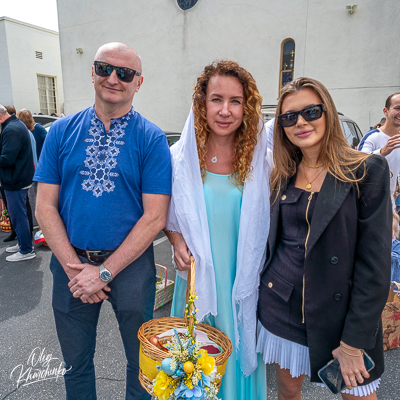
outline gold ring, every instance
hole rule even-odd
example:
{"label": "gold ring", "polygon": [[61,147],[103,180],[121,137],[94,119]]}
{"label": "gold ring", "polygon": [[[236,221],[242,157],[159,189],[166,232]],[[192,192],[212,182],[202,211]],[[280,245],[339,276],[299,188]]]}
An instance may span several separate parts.
{"label": "gold ring", "polygon": [[81,296],[77,295],[77,291],[73,293],[73,297],[78,298]]}
{"label": "gold ring", "polygon": [[353,378],[350,378],[350,381],[354,381],[355,380],[354,376]]}

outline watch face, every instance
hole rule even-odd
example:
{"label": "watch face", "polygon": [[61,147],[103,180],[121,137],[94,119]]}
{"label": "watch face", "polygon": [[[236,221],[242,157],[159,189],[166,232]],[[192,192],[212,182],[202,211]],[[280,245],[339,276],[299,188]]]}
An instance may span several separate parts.
{"label": "watch face", "polygon": [[107,270],[105,270],[100,273],[100,279],[105,282],[106,282],[111,279],[111,273]]}

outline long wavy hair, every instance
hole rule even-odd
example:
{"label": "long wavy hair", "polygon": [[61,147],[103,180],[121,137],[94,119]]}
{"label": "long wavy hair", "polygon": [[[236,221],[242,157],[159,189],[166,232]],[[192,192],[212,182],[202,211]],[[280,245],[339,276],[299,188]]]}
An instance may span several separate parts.
{"label": "long wavy hair", "polygon": [[207,144],[211,131],[207,123],[206,110],[206,101],[207,87],[211,78],[215,76],[225,76],[237,78],[243,86],[244,98],[244,111],[243,120],[235,135],[234,152],[231,160],[233,171],[230,177],[234,184],[240,187],[244,185],[246,179],[251,176],[252,168],[251,164],[254,151],[261,128],[262,115],[261,111],[262,99],[255,82],[251,74],[234,61],[223,60],[221,61],[216,61],[204,68],[204,70],[197,80],[193,95],[193,109],[195,120],[194,125],[198,152],[203,181],[206,173],[206,164]]}
{"label": "long wavy hair", "polygon": [[295,93],[307,88],[312,90],[320,97],[325,109],[325,115],[326,127],[319,154],[318,162],[324,164],[328,172],[338,180],[344,182],[350,182],[356,185],[358,191],[358,183],[365,177],[366,169],[365,165],[362,177],[357,178],[355,173],[369,155],[352,149],[347,142],[342,131],[338,113],[332,98],[327,89],[323,84],[316,80],[311,78],[302,77],[288,83],[282,88],[277,107],[274,129],[274,147],[273,151],[274,165],[270,178],[271,188],[271,199],[275,201],[279,193],[283,180],[291,177],[296,174],[301,150],[289,140],[282,127],[278,123],[277,115],[282,114],[282,104],[285,98],[290,94]]}

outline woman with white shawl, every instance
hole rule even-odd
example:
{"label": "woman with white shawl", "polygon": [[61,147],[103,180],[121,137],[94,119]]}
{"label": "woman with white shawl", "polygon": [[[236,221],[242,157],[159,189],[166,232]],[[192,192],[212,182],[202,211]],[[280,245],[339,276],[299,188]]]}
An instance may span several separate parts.
{"label": "woman with white shawl", "polygon": [[172,177],[172,195],[166,231],[174,251],[174,260],[177,276],[171,315],[182,317],[184,312],[187,271],[190,267],[189,255],[193,255],[196,262],[196,290],[199,298],[196,302],[198,319],[224,332],[232,341],[234,352],[229,358],[218,397],[227,400],[266,400],[266,378],[264,362],[257,363],[256,346],[256,309],[258,296],[259,276],[265,260],[265,251],[269,228],[269,167],[266,162],[267,142],[261,111],[262,98],[250,73],[233,61],[220,61],[207,66],[197,81],[193,97],[193,106],[185,125],[181,138],[171,149],[173,170]]}

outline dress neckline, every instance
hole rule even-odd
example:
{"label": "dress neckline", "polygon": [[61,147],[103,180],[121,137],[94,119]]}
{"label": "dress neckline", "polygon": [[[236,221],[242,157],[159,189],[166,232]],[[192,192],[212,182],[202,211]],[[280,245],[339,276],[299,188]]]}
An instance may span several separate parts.
{"label": "dress neckline", "polygon": [[214,176],[221,177],[228,177],[231,175],[229,174],[218,174],[212,173],[208,171],[206,171],[206,173]]}

